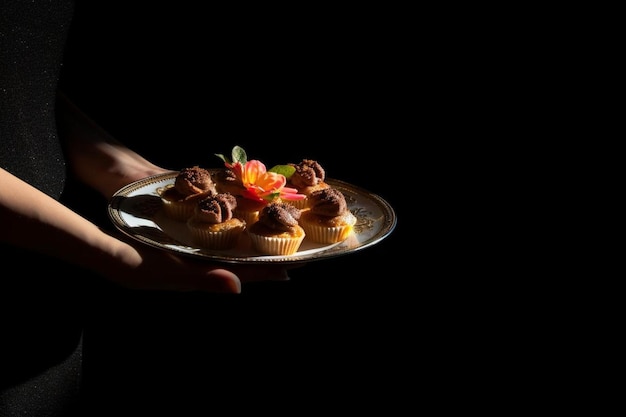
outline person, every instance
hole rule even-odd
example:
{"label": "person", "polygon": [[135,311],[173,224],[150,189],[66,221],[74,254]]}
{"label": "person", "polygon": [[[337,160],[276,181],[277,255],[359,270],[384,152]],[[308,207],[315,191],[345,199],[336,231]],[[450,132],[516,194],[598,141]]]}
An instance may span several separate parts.
{"label": "person", "polygon": [[[168,341],[154,337],[140,346],[132,343],[142,339],[142,325],[172,337],[165,328],[176,329],[181,337],[184,330],[167,321],[167,313],[204,294],[202,304],[215,301],[214,314],[219,318],[220,310],[249,283],[287,280],[287,269],[281,265],[253,266],[211,263],[175,255],[137,242],[94,220],[88,214],[73,208],[69,202],[79,202],[79,207],[91,207],[91,213],[101,213],[103,203],[123,186],[146,177],[173,170],[155,164],[118,141],[103,129],[58,88],[64,49],[74,9],[74,1],[23,2],[10,0],[3,3],[0,19],[0,245],[3,271],[0,280],[0,331],[2,348],[0,358],[0,415],[56,416],[85,414],[85,394],[90,406],[119,410],[123,401],[112,396],[136,383],[135,377],[147,368],[157,355],[166,363]],[[156,379],[152,387],[176,385],[168,376],[176,375],[173,359],[172,372],[157,379],[152,373],[141,381]],[[126,315],[130,311],[141,314],[146,307],[158,317],[147,320],[139,315]],[[153,356],[139,352],[147,346],[155,352]],[[136,372],[123,373],[134,366]],[[86,415],[96,415],[95,407]],[[143,356],[140,366],[134,363]],[[123,329],[114,327],[125,322]]]}

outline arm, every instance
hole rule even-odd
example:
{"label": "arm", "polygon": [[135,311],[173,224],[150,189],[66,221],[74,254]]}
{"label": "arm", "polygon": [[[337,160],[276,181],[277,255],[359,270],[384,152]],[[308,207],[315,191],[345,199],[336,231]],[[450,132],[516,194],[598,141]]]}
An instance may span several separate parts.
{"label": "arm", "polygon": [[119,189],[132,182],[156,174],[168,172],[168,170],[155,165],[122,144],[111,136],[79,109],[64,94],[59,94],[57,105],[59,132],[64,145],[69,164],[73,173],[81,181],[95,189],[108,199]]}
{"label": "arm", "polygon": [[[235,274],[210,264],[189,261],[151,248],[135,247],[102,231],[96,226],[50,197],[0,168],[0,240],[24,248],[56,257],[96,272],[112,281],[129,288],[176,290],[199,290],[238,293],[241,289],[241,283]],[[246,270],[237,271],[245,276]]]}
{"label": "arm", "polygon": [[[119,239],[106,233],[97,226],[54,199],[6,171],[0,168],[0,241],[37,252],[53,256],[95,272],[107,279],[126,288],[187,291],[197,290],[213,292],[240,293],[242,282],[282,279],[286,278],[285,269],[274,265],[263,268],[251,266],[229,266],[228,271],[219,265],[181,257],[134,242]],[[66,139],[65,145],[70,163],[78,178],[108,197],[124,185],[146,176],[167,171],[150,163],[129,149],[118,143],[65,100],[58,110],[70,112],[60,117],[60,130]]]}

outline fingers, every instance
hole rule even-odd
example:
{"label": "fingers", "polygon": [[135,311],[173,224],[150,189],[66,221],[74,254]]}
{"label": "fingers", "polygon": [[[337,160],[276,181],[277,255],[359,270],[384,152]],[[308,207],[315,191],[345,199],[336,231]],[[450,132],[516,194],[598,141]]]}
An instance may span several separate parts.
{"label": "fingers", "polygon": [[204,280],[204,284],[202,290],[211,292],[222,293],[230,293],[237,294],[241,293],[241,281],[238,276],[234,273],[225,269],[214,269],[207,273],[207,278],[209,279]]}
{"label": "fingers", "polygon": [[285,263],[247,264],[214,263],[203,260],[186,257],[139,245],[136,249],[142,258],[142,262],[121,274],[116,270],[111,274],[112,280],[118,282],[127,287],[176,291],[201,291],[206,292],[240,294],[244,283],[255,283],[267,281],[289,281],[288,271],[306,265],[302,263],[289,264]]}
{"label": "fingers", "polygon": [[242,283],[248,283],[274,281],[285,281],[290,280],[286,268],[280,266],[227,265],[218,267],[214,264],[206,264],[203,268],[204,273],[198,274],[182,274],[178,275],[178,282],[181,287],[194,291],[195,290],[216,293],[223,293],[240,294],[242,291]]}

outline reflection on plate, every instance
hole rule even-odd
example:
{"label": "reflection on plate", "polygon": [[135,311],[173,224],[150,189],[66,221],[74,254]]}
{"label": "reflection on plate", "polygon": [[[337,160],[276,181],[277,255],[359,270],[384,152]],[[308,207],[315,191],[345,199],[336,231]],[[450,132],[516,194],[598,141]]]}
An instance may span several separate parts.
{"label": "reflection on plate", "polygon": [[347,239],[342,242],[331,244],[320,244],[309,241],[305,238],[297,252],[291,255],[279,256],[261,255],[254,250],[246,233],[243,233],[237,245],[230,250],[213,251],[197,247],[192,242],[185,223],[167,218],[162,211],[158,190],[173,183],[178,173],[174,172],[152,176],[130,184],[116,192],[108,205],[108,214],[115,226],[123,233],[141,242],[151,246],[181,254],[217,261],[235,263],[257,263],[280,262],[295,263],[323,259],[347,254],[378,243],[392,232],[396,224],[396,216],[393,209],[384,199],[363,189],[338,180],[326,179],[327,183],[342,192],[345,196],[350,210],[357,218],[354,230]]}

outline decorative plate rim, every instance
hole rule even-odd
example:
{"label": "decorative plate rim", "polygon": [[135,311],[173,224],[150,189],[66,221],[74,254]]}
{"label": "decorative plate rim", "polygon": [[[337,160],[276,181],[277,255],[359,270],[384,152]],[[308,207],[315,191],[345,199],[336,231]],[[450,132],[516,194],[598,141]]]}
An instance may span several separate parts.
{"label": "decorative plate rim", "polygon": [[[149,246],[186,256],[218,262],[247,264],[270,263],[300,263],[327,259],[349,254],[375,245],[390,235],[396,227],[397,218],[394,210],[388,202],[381,197],[358,186],[339,180],[328,178],[324,181],[343,192],[346,197],[349,209],[357,216],[357,223],[352,234],[345,241],[328,245],[323,245],[310,243],[313,247],[297,252],[292,255],[279,256],[261,255],[249,253],[237,253],[233,251],[211,251],[200,248],[183,240],[174,238],[175,225],[169,228],[167,222],[158,222],[160,207],[160,200],[156,189],[168,185],[168,181],[173,181],[178,173],[174,171],[144,178],[129,184],[117,191],[109,201],[107,210],[109,218],[117,229],[129,237]],[[141,200],[137,203],[131,202],[131,198]]]}

